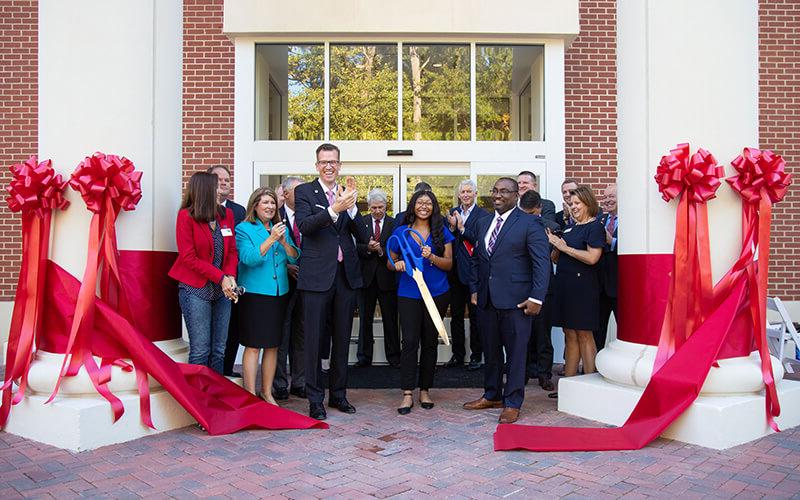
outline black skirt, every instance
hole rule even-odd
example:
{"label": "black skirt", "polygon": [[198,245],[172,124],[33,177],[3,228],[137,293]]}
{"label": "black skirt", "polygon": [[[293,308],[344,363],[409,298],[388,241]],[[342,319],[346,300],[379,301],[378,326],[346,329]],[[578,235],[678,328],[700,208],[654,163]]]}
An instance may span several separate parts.
{"label": "black skirt", "polygon": [[282,341],[284,318],[288,304],[289,295],[277,296],[270,296],[253,293],[245,293],[239,299],[237,306],[239,325],[238,323],[240,343],[243,347],[260,348],[272,348],[279,347]]}

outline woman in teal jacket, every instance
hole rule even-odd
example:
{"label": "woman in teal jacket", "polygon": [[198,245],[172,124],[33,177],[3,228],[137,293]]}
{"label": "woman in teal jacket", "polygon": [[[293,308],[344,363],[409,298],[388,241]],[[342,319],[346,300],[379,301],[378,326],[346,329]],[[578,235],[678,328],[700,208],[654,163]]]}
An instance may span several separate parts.
{"label": "woman in teal jacket", "polygon": [[296,263],[299,252],[279,215],[277,196],[270,188],[259,188],[251,195],[247,205],[245,221],[236,226],[236,239],[239,256],[238,276],[240,285],[246,292],[241,296],[238,307],[240,336],[240,343],[245,347],[243,359],[243,379],[245,389],[256,395],[255,382],[260,351],[264,350],[261,365],[262,377],[261,392],[257,395],[271,404],[277,404],[272,396],[271,391],[276,368],[277,351],[281,341],[284,318],[288,303],[289,279],[286,265]]}

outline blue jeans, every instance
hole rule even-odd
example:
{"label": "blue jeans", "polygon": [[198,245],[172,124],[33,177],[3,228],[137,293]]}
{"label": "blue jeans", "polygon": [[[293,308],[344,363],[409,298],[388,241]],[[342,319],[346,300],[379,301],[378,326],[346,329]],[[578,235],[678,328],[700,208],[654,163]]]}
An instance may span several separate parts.
{"label": "blue jeans", "polygon": [[179,302],[187,327],[189,338],[189,363],[207,366],[219,373],[223,373],[224,358],[231,307],[230,301],[225,296],[213,301],[205,300],[179,287]]}

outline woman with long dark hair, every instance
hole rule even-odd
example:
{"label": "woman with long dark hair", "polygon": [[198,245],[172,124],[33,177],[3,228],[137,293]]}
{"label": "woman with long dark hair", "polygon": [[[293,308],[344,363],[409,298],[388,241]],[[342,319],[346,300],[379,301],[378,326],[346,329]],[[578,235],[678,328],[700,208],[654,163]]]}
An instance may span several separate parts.
{"label": "woman with long dark hair", "polygon": [[[413,406],[413,391],[418,385],[420,406],[426,409],[433,408],[434,404],[428,391],[433,384],[433,377],[437,359],[438,341],[438,332],[427,310],[416,282],[405,272],[406,266],[397,240],[392,239],[388,247],[392,260],[396,263],[387,262],[388,268],[401,273],[398,290],[398,307],[402,336],[401,365],[401,387],[403,391],[403,399],[398,411],[401,415],[408,414]],[[402,224],[394,230],[393,235],[406,240],[413,254],[424,259],[422,274],[440,315],[444,316],[449,303],[449,287],[447,273],[452,268],[452,246],[453,236],[445,225],[438,201],[432,192],[427,190],[415,192],[410,201]],[[417,234],[405,229],[412,228]]]}
{"label": "woman with long dark hair", "polygon": [[177,216],[176,231],[178,258],[168,274],[178,281],[180,307],[187,326],[190,347],[189,363],[208,366],[219,373],[223,373],[224,356],[232,300],[236,300],[236,276],[238,260],[234,235],[234,220],[232,211],[219,205],[217,199],[217,175],[198,171],[190,178],[182,204]]}
{"label": "woman with long dark hair", "polygon": [[278,207],[278,197],[272,189],[262,187],[253,192],[247,204],[245,220],[236,227],[236,240],[239,253],[239,281],[246,291],[242,296],[238,308],[240,342],[245,348],[243,358],[243,383],[246,390],[254,394],[259,355],[264,349],[261,365],[261,392],[257,395],[269,403],[277,405],[271,392],[277,364],[277,351],[281,343],[285,313],[288,305],[289,279],[287,265],[296,263],[300,254],[293,242],[290,233],[280,218]]}

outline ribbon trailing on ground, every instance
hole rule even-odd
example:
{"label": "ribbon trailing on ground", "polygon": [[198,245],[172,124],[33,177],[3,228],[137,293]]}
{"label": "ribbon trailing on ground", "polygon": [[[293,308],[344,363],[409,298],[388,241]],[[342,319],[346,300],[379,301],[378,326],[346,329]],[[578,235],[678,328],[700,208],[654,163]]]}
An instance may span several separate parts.
{"label": "ribbon trailing on ground", "polygon": [[127,319],[131,320],[132,314],[121,284],[115,226],[116,219],[121,210],[132,211],[142,197],[141,186],[142,171],[136,171],[132,162],[126,158],[97,152],[82,161],[73,173],[69,182],[71,187],[82,195],[88,209],[93,213],[90,225],[87,262],[79,292],[62,365],[54,390],[47,402],[54,400],[64,376],[75,376],[83,365],[97,392],[111,404],[115,422],[124,414],[124,407],[120,399],[113,394],[108,387],[111,376],[111,366],[116,365],[126,371],[135,370],[140,397],[140,410],[143,423],[153,429],[149,408],[149,386],[146,372],[117,358],[104,357],[99,367],[90,348],[97,288],[98,270],[100,274],[100,297]]}
{"label": "ribbon trailing on ground", "polygon": [[760,357],[762,378],[766,387],[765,398],[767,421],[773,430],[779,430],[774,419],[781,413],[766,338],[766,303],[769,268],[771,215],[772,205],[782,200],[791,182],[790,175],[785,172],[785,163],[782,157],[767,150],[763,151],[751,148],[745,148],[742,154],[731,162],[738,174],[726,180],[741,197],[743,202],[742,233],[747,236],[743,250],[743,256],[755,251],[756,259],[753,265],[746,268],[749,284],[752,325]]}
{"label": "ribbon trailing on ground", "polygon": [[[51,221],[53,209],[66,209],[69,203],[62,195],[67,182],[55,173],[50,159],[38,164],[37,156],[31,156],[26,162],[11,166],[12,180],[7,189],[9,195],[6,200],[11,212],[21,212],[22,222],[22,259],[9,335],[4,380],[2,387],[2,405],[0,409],[0,428],[4,427],[10,413],[11,406],[19,403],[24,396],[27,386],[27,379],[34,348],[39,343],[42,329],[42,308],[44,293],[46,264],[48,256]],[[12,396],[13,382],[18,382],[18,391]]]}
{"label": "ribbon trailing on ground", "polygon": [[[137,370],[150,375],[190,414],[212,435],[222,435],[249,428],[282,429],[328,429],[328,424],[268,403],[249,393],[223,376],[204,366],[176,362],[158,348],[129,321],[101,298],[97,298],[94,305],[92,321],[84,324],[91,324],[91,330],[83,330],[89,340],[88,347],[94,354],[104,358],[129,358]],[[77,279],[52,261],[48,261],[45,307],[45,321],[44,336],[62,338],[67,336],[72,326],[70,316],[76,308],[77,297],[82,286]]]}
{"label": "ribbon trailing on ground", "polygon": [[706,318],[711,311],[713,297],[708,220],[706,202],[715,197],[725,171],[709,152],[701,148],[690,157],[689,143],[680,144],[667,155],[662,157],[655,178],[663,199],[668,202],[680,196],[677,213],[673,255],[673,272],[670,281],[667,306],[661,332],[653,371],[657,372]]}

